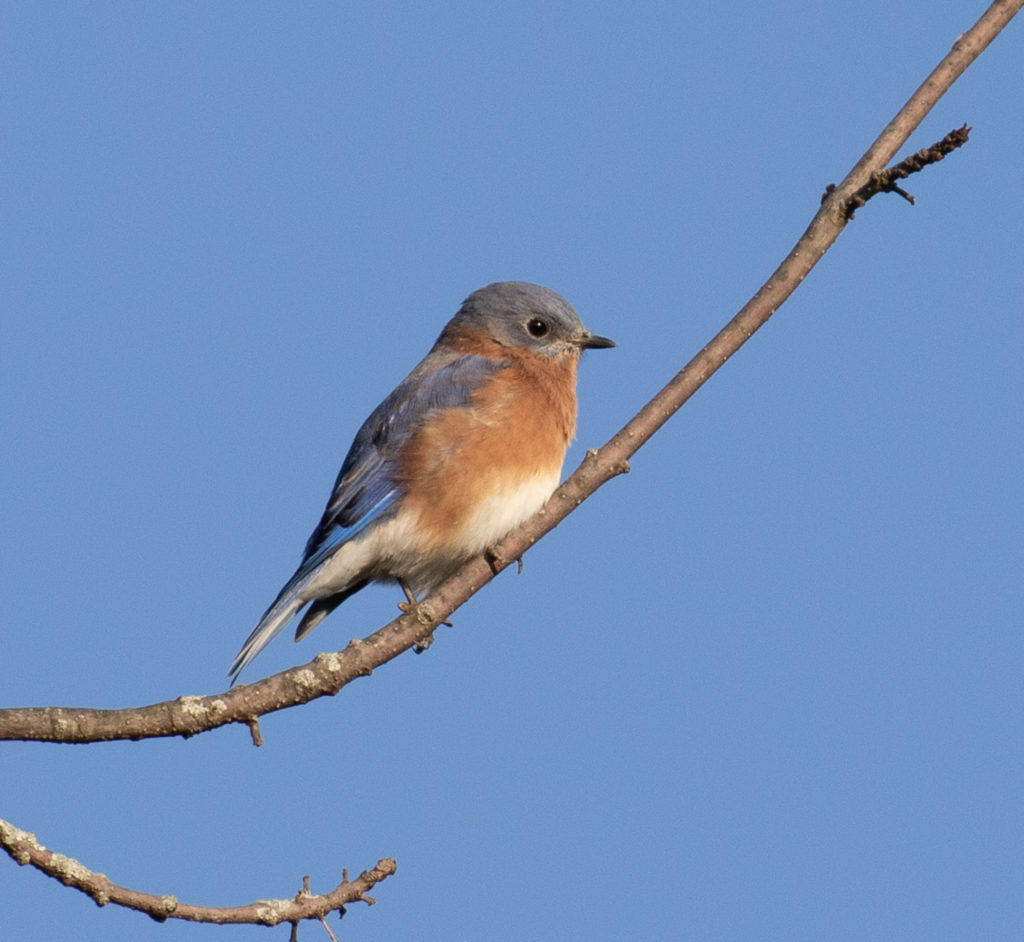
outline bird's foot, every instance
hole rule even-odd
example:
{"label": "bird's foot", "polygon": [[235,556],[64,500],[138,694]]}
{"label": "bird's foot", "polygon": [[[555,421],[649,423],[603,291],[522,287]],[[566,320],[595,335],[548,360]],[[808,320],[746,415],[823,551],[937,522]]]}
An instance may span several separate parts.
{"label": "bird's foot", "polygon": [[[425,624],[433,620],[435,616],[432,609],[427,605],[418,601],[408,585],[399,579],[399,584],[405,594],[407,601],[397,603],[399,610],[406,614],[415,614],[419,622]],[[452,628],[452,622],[443,619],[440,624]],[[432,637],[423,645],[422,650],[426,650],[432,642]],[[421,652],[417,645],[417,654]]]}

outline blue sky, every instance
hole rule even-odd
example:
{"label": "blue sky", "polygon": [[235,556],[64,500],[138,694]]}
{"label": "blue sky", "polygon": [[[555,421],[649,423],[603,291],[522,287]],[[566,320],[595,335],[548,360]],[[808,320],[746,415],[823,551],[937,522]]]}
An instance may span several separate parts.
{"label": "blue sky", "polygon": [[[406,655],[331,699],[264,719],[262,750],[238,727],[183,740],[77,747],[1,744],[0,815],[124,885],[218,906],[295,893],[304,873],[318,892],[389,855],[399,871],[342,922],[343,940],[592,939],[811,940],[1021,938],[1024,866],[1022,394],[1024,35],[1014,22],[937,107],[907,148],[920,148],[965,122],[975,127],[968,147],[907,183],[918,205],[883,197],[867,206],[788,304],[609,485],[458,613],[425,656]],[[230,658],[296,563],[358,424],[427,349],[466,293],[496,279],[536,280],[566,295],[591,329],[620,344],[583,359],[579,432],[567,468],[614,433],[748,298],[801,233],[827,183],[839,181],[983,4],[880,3],[672,4],[7,3],[0,14],[0,309],[0,560],[4,613],[1,704],[120,707],[221,690]],[[261,929],[169,925],[94,904],[35,872],[0,861],[5,937],[95,940],[266,938]],[[298,648],[283,635],[252,665],[250,680],[365,636],[396,613],[397,590],[375,587],[350,600]]]}

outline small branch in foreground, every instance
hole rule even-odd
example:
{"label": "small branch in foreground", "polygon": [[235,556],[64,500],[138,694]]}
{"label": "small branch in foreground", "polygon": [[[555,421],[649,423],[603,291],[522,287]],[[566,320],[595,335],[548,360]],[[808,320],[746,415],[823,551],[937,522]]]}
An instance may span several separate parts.
{"label": "small branch in foreground", "polygon": [[[847,198],[845,211],[847,220],[853,220],[856,210],[864,206],[872,197],[881,192],[895,192],[912,204],[916,202],[914,196],[897,185],[896,180],[905,179],[912,174],[918,172],[928,165],[939,161],[954,150],[964,145],[968,140],[971,129],[966,124],[959,128],[949,132],[942,140],[907,157],[891,167],[873,172],[868,181]],[[822,198],[823,203],[838,188],[833,184],[828,184]]]}
{"label": "small branch in foreground", "polygon": [[396,872],[396,861],[392,858],[383,858],[372,868],[350,882],[346,869],[341,883],[327,894],[315,895],[309,893],[307,876],[303,881],[303,888],[292,899],[267,899],[236,907],[209,907],[179,902],[174,896],[148,894],[114,884],[106,875],[91,871],[77,860],[49,850],[38,842],[34,835],[0,819],[0,845],[14,861],[22,865],[30,865],[67,886],[77,889],[92,898],[100,907],[111,903],[146,914],[158,921],[173,919],[216,924],[244,924],[274,926],[286,922],[296,924],[302,920],[321,919],[332,912],[344,913],[346,904],[358,901],[371,905],[376,901],[367,894],[374,886]]}

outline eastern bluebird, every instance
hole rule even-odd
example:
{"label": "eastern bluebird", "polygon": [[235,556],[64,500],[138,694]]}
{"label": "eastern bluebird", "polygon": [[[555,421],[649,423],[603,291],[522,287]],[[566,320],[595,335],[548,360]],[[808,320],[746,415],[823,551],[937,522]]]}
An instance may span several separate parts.
{"label": "eastern bluebird", "polygon": [[302,639],[341,603],[373,581],[399,583],[411,604],[415,593],[431,593],[470,558],[486,550],[542,507],[558,484],[564,457],[576,427],[576,368],[583,349],[614,347],[612,340],[588,333],[574,309],[559,295],[543,287],[523,282],[500,282],[473,292],[445,327],[430,352],[364,422],[351,445],[321,519],[306,545],[303,560],[246,640],[228,672],[234,683],[243,669],[307,603],[311,603],[296,628],[295,641]]}

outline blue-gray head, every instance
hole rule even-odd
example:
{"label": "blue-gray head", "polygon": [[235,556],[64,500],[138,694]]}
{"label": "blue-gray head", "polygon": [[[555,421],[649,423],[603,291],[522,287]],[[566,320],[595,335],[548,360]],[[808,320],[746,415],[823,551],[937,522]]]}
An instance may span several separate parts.
{"label": "blue-gray head", "polygon": [[459,311],[443,330],[441,340],[467,334],[484,334],[492,341],[507,347],[524,347],[549,357],[571,353],[577,356],[583,349],[615,347],[614,341],[590,333],[584,326],[577,313],[563,297],[547,288],[531,283],[511,281],[491,284],[472,293],[463,303]]}

